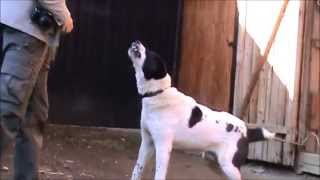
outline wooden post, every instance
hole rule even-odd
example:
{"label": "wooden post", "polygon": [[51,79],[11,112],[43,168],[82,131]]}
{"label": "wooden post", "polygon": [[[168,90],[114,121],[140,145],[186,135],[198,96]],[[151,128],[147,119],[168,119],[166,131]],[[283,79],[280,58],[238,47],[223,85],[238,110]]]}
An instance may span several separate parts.
{"label": "wooden post", "polygon": [[244,98],[243,105],[242,103],[239,116],[242,120],[244,117],[246,112],[253,92],[259,78],[260,72],[267,61],[268,56],[275,39],[282,20],[284,16],[285,12],[289,2],[289,0],[284,0],[284,2],[281,9],[274,27],[270,38],[267,45],[266,49],[263,55],[258,61],[254,73],[253,71],[253,75],[250,81],[249,87],[246,95]]}

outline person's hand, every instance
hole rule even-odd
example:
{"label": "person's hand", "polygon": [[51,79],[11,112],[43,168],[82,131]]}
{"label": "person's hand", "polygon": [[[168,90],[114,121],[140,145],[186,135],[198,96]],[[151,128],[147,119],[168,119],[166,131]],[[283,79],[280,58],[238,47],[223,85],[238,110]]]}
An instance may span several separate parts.
{"label": "person's hand", "polygon": [[73,20],[70,16],[69,18],[67,18],[62,27],[62,32],[66,33],[70,33],[73,29],[74,25],[73,27]]}

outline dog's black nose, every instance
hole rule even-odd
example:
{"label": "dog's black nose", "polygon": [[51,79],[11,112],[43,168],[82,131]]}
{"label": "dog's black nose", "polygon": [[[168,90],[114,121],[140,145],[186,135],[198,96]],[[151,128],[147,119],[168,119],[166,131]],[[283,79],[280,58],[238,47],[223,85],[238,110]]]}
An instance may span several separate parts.
{"label": "dog's black nose", "polygon": [[140,44],[142,43],[138,40],[135,40],[134,43],[136,44]]}
{"label": "dog's black nose", "polygon": [[139,45],[140,44],[142,43],[138,40],[136,40],[132,42],[132,46],[136,46],[135,47]]}

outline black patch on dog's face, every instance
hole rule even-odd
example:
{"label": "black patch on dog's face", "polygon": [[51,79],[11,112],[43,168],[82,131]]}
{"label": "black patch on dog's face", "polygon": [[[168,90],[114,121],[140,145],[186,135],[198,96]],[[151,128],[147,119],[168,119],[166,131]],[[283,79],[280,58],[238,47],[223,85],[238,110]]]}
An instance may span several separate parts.
{"label": "black patch on dog's face", "polygon": [[197,123],[201,121],[203,113],[202,113],[201,109],[197,106],[195,106],[192,110],[192,111],[189,121],[189,128],[191,128],[197,124]]}
{"label": "black patch on dog's face", "polygon": [[237,144],[237,147],[238,149],[234,155],[233,159],[232,160],[233,165],[239,169],[240,169],[240,166],[245,163],[247,158],[248,152],[248,147],[249,143],[247,138],[241,137],[243,138],[240,138]]}
{"label": "black patch on dog's face", "polygon": [[226,129],[227,132],[231,132],[234,126],[233,125],[228,123]]}
{"label": "black patch on dog's face", "polygon": [[166,66],[164,60],[156,53],[152,51],[148,50],[146,50],[146,58],[143,65],[142,69],[146,80],[154,79],[156,80],[164,78],[166,76],[167,72]]}

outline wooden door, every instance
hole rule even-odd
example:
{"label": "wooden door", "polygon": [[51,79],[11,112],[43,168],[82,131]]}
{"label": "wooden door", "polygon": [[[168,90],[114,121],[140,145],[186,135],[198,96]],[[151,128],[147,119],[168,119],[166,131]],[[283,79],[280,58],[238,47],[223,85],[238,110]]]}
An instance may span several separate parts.
{"label": "wooden door", "polygon": [[222,1],[206,0],[197,1],[195,0],[184,0],[184,5],[182,25],[181,46],[181,56],[178,86],[184,93],[193,97],[200,102],[212,108],[219,109],[227,111],[230,110],[230,103],[229,103],[231,95],[232,67],[234,49],[232,45],[235,40],[235,36],[236,4],[235,0]]}

